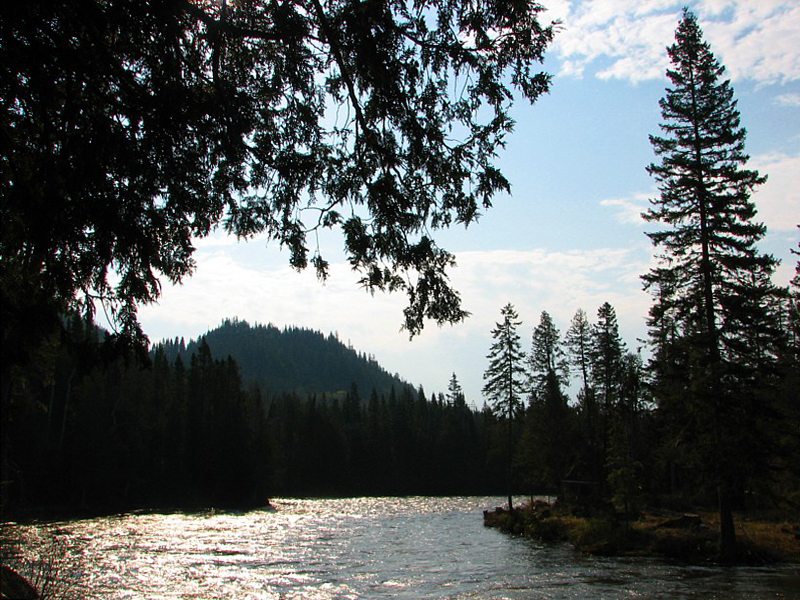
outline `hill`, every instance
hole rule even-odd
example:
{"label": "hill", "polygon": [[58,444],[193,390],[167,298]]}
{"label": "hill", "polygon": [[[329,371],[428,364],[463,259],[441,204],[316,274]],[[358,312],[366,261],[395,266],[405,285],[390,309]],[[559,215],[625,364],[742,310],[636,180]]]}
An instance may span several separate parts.
{"label": "hill", "polygon": [[231,357],[238,363],[244,383],[257,382],[266,398],[282,393],[293,392],[304,396],[311,393],[333,395],[346,393],[355,382],[362,398],[367,399],[374,388],[378,394],[389,394],[393,386],[397,392],[408,383],[384,370],[373,357],[359,352],[341,342],[336,335],[295,327],[280,329],[272,325],[251,325],[245,321],[235,319],[224,321],[221,325],[186,345],[181,339],[163,343],[168,359],[173,360],[179,354],[187,365],[191,354],[197,350],[200,339],[205,338],[215,358]]}

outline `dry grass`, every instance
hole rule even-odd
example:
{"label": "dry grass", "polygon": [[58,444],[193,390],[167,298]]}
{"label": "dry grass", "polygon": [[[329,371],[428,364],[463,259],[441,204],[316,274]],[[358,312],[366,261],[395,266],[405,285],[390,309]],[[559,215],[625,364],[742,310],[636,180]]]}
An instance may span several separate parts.
{"label": "dry grass", "polygon": [[800,526],[797,522],[779,521],[772,522],[768,521],[752,521],[740,517],[736,522],[738,539],[744,544],[769,552],[775,559],[784,562],[800,563]]}
{"label": "dry grass", "polygon": [[[663,527],[664,522],[682,518],[682,513],[662,511],[644,512],[638,520],[627,523],[605,517],[586,518],[574,516],[563,508],[553,507],[526,508],[509,513],[490,514],[486,524],[514,534],[521,534],[547,541],[569,540],[576,549],[586,553],[615,555],[656,556],[696,563],[716,561],[719,524],[718,514],[713,513],[699,513],[701,526]],[[779,562],[800,564],[800,523],[762,518],[755,519],[739,513],[735,519],[740,562],[754,564]]]}
{"label": "dry grass", "polygon": [[[735,516],[737,539],[742,559],[747,562],[777,562],[800,563],[800,523],[785,521],[755,520],[740,514]],[[652,537],[655,548],[668,549],[674,547],[677,551],[684,545],[707,545],[716,543],[716,539],[719,529],[719,516],[715,513],[699,513],[703,526],[700,530],[658,528],[659,524],[678,515],[644,514],[640,520],[633,524],[634,528]],[[700,553],[702,548],[697,548]]]}

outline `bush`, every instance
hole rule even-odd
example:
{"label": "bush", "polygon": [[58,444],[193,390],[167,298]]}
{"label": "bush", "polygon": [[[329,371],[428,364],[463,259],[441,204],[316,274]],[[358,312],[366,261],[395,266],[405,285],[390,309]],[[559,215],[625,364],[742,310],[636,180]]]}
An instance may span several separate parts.
{"label": "bush", "polygon": [[67,544],[63,538],[46,531],[37,531],[33,530],[19,537],[3,532],[2,539],[2,552],[0,558],[7,576],[10,570],[31,585],[37,591],[39,600],[77,600],[82,597],[78,590],[82,570],[71,555]]}
{"label": "bush", "polygon": [[590,518],[577,524],[570,532],[570,540],[577,550],[591,554],[610,555],[617,554],[626,544],[627,530],[618,523],[609,519],[601,518]]}
{"label": "bush", "polygon": [[557,517],[548,517],[543,519],[539,519],[534,516],[527,524],[525,530],[526,535],[548,543],[564,541],[568,540],[568,528],[565,522],[561,519]]}

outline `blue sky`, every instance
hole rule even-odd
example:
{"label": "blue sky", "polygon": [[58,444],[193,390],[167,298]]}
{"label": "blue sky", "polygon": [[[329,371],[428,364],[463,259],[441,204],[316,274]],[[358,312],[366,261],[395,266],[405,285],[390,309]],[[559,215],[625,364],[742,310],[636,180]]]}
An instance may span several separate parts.
{"label": "blue sky", "polygon": [[[168,337],[195,338],[228,317],[280,326],[295,325],[333,333],[427,392],[445,392],[452,372],[459,378],[471,403],[482,407],[481,387],[492,330],[505,303],[514,303],[523,322],[520,332],[526,351],[542,310],[550,313],[563,334],[577,308],[583,308],[593,321],[598,306],[608,300],[616,309],[623,338],[633,350],[646,335],[645,318],[650,302],[638,279],[651,265],[652,249],[639,214],[658,193],[644,168],[655,160],[647,136],[658,132],[659,101],[667,84],[665,47],[672,42],[684,2],[650,0],[544,1],[546,20],[560,19],[563,25],[543,67],[555,76],[551,93],[532,106],[518,103],[513,112],[517,125],[497,163],[512,182],[512,195],[499,198],[475,226],[441,232],[436,241],[456,254],[458,266],[450,275],[472,317],[462,324],[439,328],[431,324],[413,341],[400,330],[404,295],[370,295],[356,285],[357,277],[341,259],[332,264],[329,282],[320,285],[312,272],[297,273],[288,267],[288,254],[260,239],[244,243],[218,233],[197,243],[197,271],[180,286],[165,285],[160,303],[140,309],[145,331],[153,341]],[[711,0],[689,3],[711,47],[731,78],[748,138],[749,166],[770,177],[753,197],[769,233],[760,248],[783,260],[776,281],[786,286],[797,263],[788,250],[797,246],[800,204],[800,3],[795,0]],[[323,238],[323,252],[340,248],[340,239]]]}

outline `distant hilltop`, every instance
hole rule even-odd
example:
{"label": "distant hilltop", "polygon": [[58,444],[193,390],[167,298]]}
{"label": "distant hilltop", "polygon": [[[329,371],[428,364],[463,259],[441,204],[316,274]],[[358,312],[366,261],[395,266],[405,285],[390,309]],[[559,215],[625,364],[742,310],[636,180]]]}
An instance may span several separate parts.
{"label": "distant hilltop", "polygon": [[161,343],[170,362],[180,355],[186,365],[204,338],[215,358],[232,357],[238,364],[245,384],[258,383],[264,396],[269,397],[285,393],[294,393],[304,396],[311,394],[343,395],[356,383],[362,400],[367,400],[373,389],[380,395],[388,396],[393,388],[398,392],[409,384],[396,374],[392,375],[380,366],[374,357],[360,352],[340,341],[337,335],[298,327],[279,328],[273,325],[250,324],[239,319],[226,319],[220,326],[187,343],[178,338]]}

